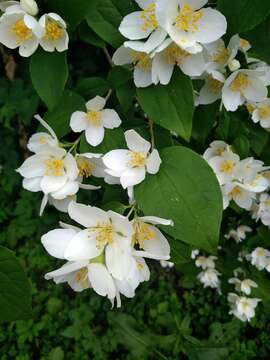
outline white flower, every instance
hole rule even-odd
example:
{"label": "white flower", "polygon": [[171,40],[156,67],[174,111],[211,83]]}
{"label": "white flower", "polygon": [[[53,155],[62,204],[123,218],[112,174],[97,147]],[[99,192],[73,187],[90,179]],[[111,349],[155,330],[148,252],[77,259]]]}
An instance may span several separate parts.
{"label": "white flower", "polygon": [[222,153],[222,155],[214,157],[209,160],[209,165],[211,166],[215,173],[217,177],[220,184],[221,185],[225,184],[233,180],[235,177],[237,166],[240,160],[239,156],[229,150],[227,150]]}
{"label": "white flower", "polygon": [[257,247],[257,248],[253,250],[253,251],[250,255],[251,264],[255,266],[258,270],[264,270],[267,265],[267,260],[269,259],[270,255],[270,251],[261,247]]}
{"label": "white flower", "polygon": [[133,241],[136,244],[138,244],[139,248],[150,254],[150,256],[156,259],[160,257],[163,259],[170,259],[170,245],[165,237],[158,228],[153,225],[159,224],[162,225],[173,225],[173,221],[151,216],[146,216],[144,217],[136,217],[132,222],[134,230]]}
{"label": "white flower", "polygon": [[269,129],[270,127],[270,99],[266,99],[266,100],[255,105],[254,111],[252,113],[252,120],[255,122],[253,123],[257,123],[259,122],[262,127],[266,129]]}
{"label": "white flower", "polygon": [[215,267],[215,260],[217,260],[217,257],[213,256],[206,257],[202,256],[200,256],[196,258],[195,264],[197,267],[201,267],[204,270],[208,268],[214,269]]}
{"label": "white flower", "polygon": [[228,234],[225,235],[225,238],[229,239],[232,238],[234,239],[236,243],[239,243],[243,241],[246,237],[246,233],[251,232],[252,232],[252,229],[250,227],[243,225],[239,225],[236,230],[230,230]]}
{"label": "white flower", "polygon": [[164,260],[160,260],[160,263],[163,268],[168,268],[170,269],[174,267],[174,263],[169,261]]}
{"label": "white flower", "polygon": [[39,23],[42,29],[42,33],[39,41],[41,46],[45,51],[52,52],[56,50],[59,52],[62,52],[68,49],[68,45],[69,39],[68,34],[66,30],[66,24],[64,20],[58,15],[54,13],[48,13],[50,14],[45,14],[39,19]]}
{"label": "white flower", "polygon": [[242,321],[250,321],[255,315],[255,309],[260,301],[261,301],[261,299],[253,298],[241,297],[233,293],[229,293],[228,296],[228,300],[230,304],[231,308],[231,309],[229,313],[232,314],[238,318]]}
{"label": "white flower", "polygon": [[29,57],[35,52],[38,47],[39,43],[39,37],[41,33],[41,29],[39,24],[36,19],[32,16],[24,12],[20,7],[15,5],[7,8],[6,12],[2,15],[0,23],[0,43],[11,49],[19,48],[19,54],[24,57]]}
{"label": "white flower", "polygon": [[113,305],[115,297],[117,292],[115,284],[113,279],[109,273],[105,265],[101,263],[92,261],[84,260],[85,261],[72,262],[68,262],[60,268],[45,275],[45,279],[49,280],[52,279],[56,284],[63,283],[67,282],[74,291],[79,292],[91,287],[96,293],[109,299]]}
{"label": "white flower", "polygon": [[86,103],[87,112],[77,111],[73,113],[71,117],[70,124],[71,129],[75,132],[80,132],[85,131],[86,140],[90,145],[95,146],[99,145],[103,141],[104,137],[104,128],[113,129],[119,127],[121,123],[121,120],[118,115],[114,110],[110,109],[104,109],[106,103],[106,99],[99,96],[97,96],[91,100]]}
{"label": "white flower", "polygon": [[261,180],[261,175],[257,173],[264,171],[263,170],[265,169],[263,165],[265,164],[262,161],[256,160],[252,157],[250,157],[240,161],[238,164],[236,174],[237,179],[247,184],[254,182],[258,182],[258,180]]}
{"label": "white flower", "polygon": [[[165,30],[160,26],[157,20],[156,13],[156,0],[136,0],[136,1],[143,11],[137,11],[125,16],[120,25],[119,30],[122,35],[131,40],[136,40],[136,41],[129,41],[125,42],[124,45],[138,51],[149,53],[153,50],[163,42],[167,34]],[[137,40],[143,40],[148,39],[145,41],[137,41]]]}
{"label": "white flower", "polygon": [[140,136],[136,131],[132,130],[125,131],[125,137],[129,151],[121,149],[117,150],[113,150],[109,152],[103,157],[103,161],[107,169],[105,171],[112,176],[120,178],[120,183],[125,190],[128,187],[136,185],[140,183],[145,179],[146,173],[155,174],[159,171],[161,160],[158,151],[155,149],[150,152],[151,144]]}
{"label": "white flower", "polygon": [[251,44],[246,39],[240,38],[240,50],[245,53],[251,48]]}
{"label": "white flower", "polygon": [[240,291],[247,295],[250,295],[251,293],[251,288],[257,288],[258,286],[255,282],[250,279],[246,279],[242,280],[242,281],[237,278],[230,278],[229,281],[230,284],[234,284],[237,291]]}
{"label": "white flower", "polygon": [[165,29],[173,41],[189,52],[194,53],[202,51],[202,47],[201,44],[207,44],[215,41],[226,33],[227,23],[225,17],[219,12],[211,8],[205,8],[201,9],[207,2],[207,0],[173,0],[167,1],[161,0],[157,0],[156,5],[156,15],[158,23]]}
{"label": "white flower", "polygon": [[198,249],[194,249],[193,251],[192,249],[191,255],[191,259],[195,259],[199,254],[200,251]]}
{"label": "white flower", "polygon": [[212,268],[207,268],[207,269],[203,271],[198,274],[198,278],[200,281],[204,286],[204,287],[219,288],[220,282],[218,277],[220,274],[216,269]]}
{"label": "white flower", "polygon": [[222,100],[225,107],[227,111],[235,111],[239,106],[244,104],[245,101],[252,102],[259,102],[265,100],[267,96],[267,88],[263,81],[260,79],[259,75],[260,75],[259,71],[251,70],[239,70],[234,72],[229,76],[225,82],[222,92]]}
{"label": "white flower", "polygon": [[214,70],[218,70],[222,71],[227,65],[230,67],[234,64],[234,59],[237,54],[238,50],[240,46],[240,38],[236,33],[230,40],[228,47],[226,47],[224,41],[220,39],[212,43],[205,45],[206,52],[207,58],[207,70],[210,71]]}
{"label": "white flower", "polygon": [[210,71],[212,72],[208,73],[204,76],[205,82],[205,83],[200,90],[198,100],[198,104],[206,105],[209,104],[214,103],[216,100],[221,99],[222,95],[222,89],[224,85],[225,79],[224,75],[217,71]]}
{"label": "white flower", "polygon": [[33,0],[20,0],[20,5],[23,10],[30,15],[34,16],[37,15],[38,11],[39,11],[38,8],[37,3]]}
{"label": "white flower", "polygon": [[[48,203],[53,206],[59,211],[67,213],[68,212],[68,208],[71,201],[76,201],[77,197],[76,195],[70,195],[60,200],[55,199],[51,196],[49,194],[48,199]],[[44,208],[46,205],[45,199],[44,198]],[[41,213],[43,212],[42,210]]]}
{"label": "white flower", "polygon": [[223,141],[217,140],[211,143],[208,149],[204,152],[203,157],[206,161],[208,161],[212,158],[218,156],[222,156],[225,151],[225,150],[229,150],[229,145]]}
{"label": "white flower", "polygon": [[256,219],[256,220],[260,219],[264,225],[269,226],[270,226],[270,197],[267,193],[263,193],[262,195],[261,193],[259,200],[259,205],[254,209],[254,216]]}
{"label": "white flower", "polygon": [[253,204],[253,200],[257,199],[256,198],[256,194],[252,191],[245,189],[243,185],[240,183],[236,182],[233,182],[223,185],[222,190],[223,195],[224,209],[229,205],[229,201],[234,200],[237,205],[242,208],[248,210],[250,210]]}

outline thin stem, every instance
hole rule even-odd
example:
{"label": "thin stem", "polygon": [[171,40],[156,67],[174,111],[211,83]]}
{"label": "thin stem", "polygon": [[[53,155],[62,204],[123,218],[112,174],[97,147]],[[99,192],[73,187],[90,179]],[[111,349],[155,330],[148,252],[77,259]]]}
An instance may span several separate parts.
{"label": "thin stem", "polygon": [[111,67],[115,66],[114,65],[114,64],[110,55],[106,47],[105,48],[104,46],[103,51],[108,62]]}
{"label": "thin stem", "polygon": [[148,121],[150,130],[151,142],[151,149],[153,150],[155,147],[154,129],[154,123],[152,119],[149,119]]}
{"label": "thin stem", "polygon": [[128,214],[127,213],[127,218],[129,218],[129,217],[133,212],[135,210],[136,204],[133,204]]}
{"label": "thin stem", "polygon": [[110,89],[107,94],[105,98],[106,102],[107,102],[110,97],[112,93],[112,89]]}
{"label": "thin stem", "polygon": [[79,137],[74,143],[70,149],[69,148],[69,153],[70,153],[74,150],[76,150],[77,146],[80,141],[81,137]]}

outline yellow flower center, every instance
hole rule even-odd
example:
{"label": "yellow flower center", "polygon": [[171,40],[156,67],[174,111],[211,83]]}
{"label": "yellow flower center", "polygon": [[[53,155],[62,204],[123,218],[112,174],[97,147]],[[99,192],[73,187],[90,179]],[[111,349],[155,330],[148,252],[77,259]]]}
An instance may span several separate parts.
{"label": "yellow flower center", "polygon": [[145,31],[150,30],[148,29],[155,30],[159,27],[155,12],[156,8],[156,4],[152,3],[142,11],[140,16],[143,21],[142,30]]}
{"label": "yellow flower center", "polygon": [[46,170],[45,175],[48,176],[57,176],[55,177],[63,176],[64,174],[64,161],[61,159],[50,159],[45,161],[46,166]]}
{"label": "yellow flower center", "polygon": [[250,82],[247,75],[245,74],[239,73],[241,74],[238,74],[231,84],[230,87],[231,90],[235,92],[239,92],[242,94],[244,90],[248,87]]}
{"label": "yellow flower center", "polygon": [[265,106],[260,108],[259,109],[259,115],[261,119],[268,119],[270,116],[270,106]]}
{"label": "yellow flower center", "polygon": [[240,187],[236,186],[236,188],[235,186],[229,194],[230,197],[234,198],[241,195],[242,193],[242,189]]}
{"label": "yellow flower center", "polygon": [[96,226],[88,229],[89,232],[93,232],[94,231],[96,235],[97,247],[101,249],[102,248],[106,246],[107,244],[111,244],[113,243],[114,233],[114,229],[111,223],[98,223]]}
{"label": "yellow flower center", "polygon": [[77,159],[77,163],[79,170],[79,175],[82,176],[86,177],[86,178],[91,176],[96,167],[96,165],[92,163],[88,160],[82,158],[78,158],[80,159]]}
{"label": "yellow flower center", "polygon": [[87,287],[89,283],[88,282],[88,269],[85,267],[81,269],[76,273],[75,278],[76,282],[80,284],[81,286],[86,287]]}
{"label": "yellow flower center", "polygon": [[91,110],[90,109],[87,113],[87,118],[89,122],[93,125],[98,127],[102,125],[101,116],[101,111]]}
{"label": "yellow flower center", "polygon": [[211,56],[211,60],[217,63],[222,64],[226,62],[228,60],[229,56],[229,52],[227,48],[223,45],[222,46],[221,44],[216,53],[215,53]]}
{"label": "yellow flower center", "polygon": [[136,245],[137,243],[142,250],[144,246],[144,242],[152,239],[155,237],[155,233],[152,229],[150,225],[141,221],[136,221],[134,225],[135,229],[134,239],[133,240]]}
{"label": "yellow flower center", "polygon": [[39,138],[39,142],[42,146],[43,145],[47,143],[47,140],[45,136],[40,136]]}
{"label": "yellow flower center", "polygon": [[33,35],[32,32],[32,30],[27,27],[24,22],[23,19],[18,19],[12,27],[12,32],[16,34],[17,38],[17,43],[19,44],[31,39]]}
{"label": "yellow flower center", "polygon": [[46,32],[44,38],[47,40],[52,41],[56,41],[63,37],[64,33],[64,30],[62,26],[57,22],[51,19],[48,19],[46,25]]}
{"label": "yellow flower center", "polygon": [[241,38],[240,41],[240,47],[244,50],[245,50],[250,47],[250,45],[249,41],[246,40]]}
{"label": "yellow flower center", "polygon": [[214,79],[211,75],[207,80],[209,88],[213,93],[219,93],[221,90],[223,86],[223,83],[220,81],[216,79]]}
{"label": "yellow flower center", "polygon": [[150,71],[151,69],[152,64],[152,60],[148,54],[142,52],[138,52],[134,51],[132,56],[133,58],[133,64],[137,66],[140,69],[146,72]]}
{"label": "yellow flower center", "polygon": [[263,248],[259,248],[257,251],[257,255],[260,257],[264,257],[265,255],[265,250]]}
{"label": "yellow flower center", "polygon": [[251,103],[247,103],[246,105],[247,111],[248,109],[249,114],[252,114],[255,109],[255,108]]}
{"label": "yellow flower center", "polygon": [[222,163],[220,171],[221,170],[223,172],[228,173],[232,173],[235,167],[235,162],[231,160],[226,160]]}
{"label": "yellow flower center", "polygon": [[146,155],[140,152],[135,152],[131,151],[130,154],[131,160],[130,158],[129,165],[132,167],[141,167],[145,165],[146,161]]}
{"label": "yellow flower center", "polygon": [[203,16],[203,12],[201,11],[193,11],[192,7],[188,4],[184,4],[180,11],[180,12],[176,19],[176,27],[177,27],[181,30],[188,32],[196,32],[198,29],[198,24],[200,20]]}
{"label": "yellow flower center", "polygon": [[190,56],[191,56],[191,54],[182,49],[178,46],[175,44],[173,44],[169,46],[164,52],[165,59],[168,64],[172,64],[172,65],[176,63],[178,66],[182,64],[183,60]]}

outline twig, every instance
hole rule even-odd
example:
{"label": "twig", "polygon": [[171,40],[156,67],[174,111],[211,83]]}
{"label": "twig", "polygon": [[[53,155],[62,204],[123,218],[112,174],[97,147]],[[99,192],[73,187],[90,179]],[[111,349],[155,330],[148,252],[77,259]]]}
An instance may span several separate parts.
{"label": "twig", "polygon": [[111,67],[115,66],[114,65],[114,64],[110,55],[106,47],[105,48],[104,46],[103,51],[108,62]]}

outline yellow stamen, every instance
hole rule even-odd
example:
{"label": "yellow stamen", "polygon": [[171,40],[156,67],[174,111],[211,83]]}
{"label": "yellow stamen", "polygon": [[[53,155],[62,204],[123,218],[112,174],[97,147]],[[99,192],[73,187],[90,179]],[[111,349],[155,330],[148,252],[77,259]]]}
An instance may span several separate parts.
{"label": "yellow stamen", "polygon": [[129,165],[132,167],[141,167],[145,165],[146,161],[146,155],[142,153],[138,152],[134,152],[130,151],[130,155],[131,159],[129,162]]}
{"label": "yellow stamen", "polygon": [[220,171],[221,170],[223,172],[228,173],[232,173],[235,167],[235,162],[231,160],[226,160],[222,163]]}
{"label": "yellow stamen", "polygon": [[239,92],[242,94],[245,89],[249,86],[250,82],[248,76],[245,74],[239,73],[241,74],[238,74],[231,84],[230,87],[231,90],[235,92]]}
{"label": "yellow stamen", "polygon": [[265,106],[260,108],[259,109],[259,114],[260,118],[264,120],[264,119],[268,119],[270,116],[270,106]]}
{"label": "yellow stamen", "polygon": [[96,236],[97,246],[98,248],[102,248],[106,246],[108,244],[112,244],[114,239],[114,229],[111,223],[107,223],[103,222],[105,223],[99,223],[94,227],[88,229],[89,232],[93,232],[94,231]]}
{"label": "yellow stamen", "polygon": [[132,56],[133,58],[133,64],[139,68],[140,69],[147,72],[151,70],[152,62],[152,60],[148,54],[142,52],[138,52],[134,51]]}
{"label": "yellow stamen", "polygon": [[220,81],[216,79],[211,76],[207,79],[207,82],[210,90],[214,93],[219,93],[221,91],[224,84]]}
{"label": "yellow stamen", "polygon": [[241,195],[242,193],[242,189],[240,187],[236,186],[236,188],[235,186],[229,194],[230,197],[234,198]]}
{"label": "yellow stamen", "polygon": [[246,40],[241,38],[240,41],[240,48],[241,48],[245,51],[249,48],[250,48],[251,45],[250,45],[249,41]]}
{"label": "yellow stamen", "polygon": [[265,250],[263,248],[259,248],[257,251],[257,255],[260,257],[264,257],[265,255]]}
{"label": "yellow stamen", "polygon": [[88,280],[88,269],[85,267],[81,269],[76,273],[75,278],[76,282],[80,284],[81,286],[86,287],[87,287],[89,283]]}
{"label": "yellow stamen", "polygon": [[23,19],[20,19],[16,21],[11,30],[16,34],[17,38],[17,43],[20,44],[26,41],[31,39],[33,36],[32,30],[27,27],[24,22]]}
{"label": "yellow stamen", "polygon": [[56,41],[62,38],[64,34],[64,30],[62,26],[57,22],[55,20],[49,19],[48,19],[46,23],[46,32],[44,38],[47,40],[52,41]]}
{"label": "yellow stamen", "polygon": [[48,176],[57,176],[55,177],[63,176],[64,174],[64,161],[61,159],[50,159],[45,161],[46,166],[46,170],[45,175]]}
{"label": "yellow stamen", "polygon": [[87,113],[87,118],[89,122],[93,125],[98,127],[101,126],[102,123],[101,118],[101,111],[91,110],[90,109]]}
{"label": "yellow stamen", "polygon": [[45,136],[40,136],[39,141],[40,144],[42,145],[46,144],[47,140]]}
{"label": "yellow stamen", "polygon": [[92,163],[88,160],[82,158],[78,158],[80,159],[77,159],[77,163],[79,170],[79,175],[82,176],[86,177],[86,178],[91,176],[96,167],[96,165]]}
{"label": "yellow stamen", "polygon": [[185,3],[176,19],[176,27],[177,27],[181,30],[188,32],[196,32],[198,29],[198,24],[201,19],[203,16],[203,12],[201,11],[193,11],[192,7],[188,4],[186,4]]}
{"label": "yellow stamen", "polygon": [[169,64],[173,64],[171,65],[177,64],[178,66],[182,64],[183,60],[191,56],[191,54],[182,49],[178,46],[175,44],[173,44],[169,46],[164,52],[165,61]]}
{"label": "yellow stamen", "polygon": [[152,226],[148,224],[141,221],[136,221],[134,224],[135,231],[134,238],[133,240],[136,245],[137,243],[142,250],[144,247],[144,242],[152,239],[155,237],[155,233],[151,227]]}
{"label": "yellow stamen", "polygon": [[247,103],[246,105],[247,111],[248,109],[249,114],[252,114],[255,109],[255,108],[251,103]]}
{"label": "yellow stamen", "polygon": [[211,60],[217,63],[222,64],[223,64],[228,60],[229,56],[229,52],[227,48],[223,45],[222,46],[221,44],[216,53],[211,56]]}
{"label": "yellow stamen", "polygon": [[155,30],[159,27],[155,12],[156,10],[156,4],[152,3],[142,11],[140,16],[144,21],[142,26],[142,30],[145,31],[150,30],[148,29]]}

